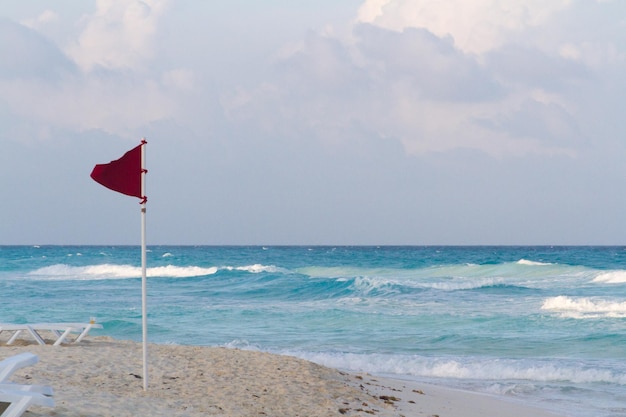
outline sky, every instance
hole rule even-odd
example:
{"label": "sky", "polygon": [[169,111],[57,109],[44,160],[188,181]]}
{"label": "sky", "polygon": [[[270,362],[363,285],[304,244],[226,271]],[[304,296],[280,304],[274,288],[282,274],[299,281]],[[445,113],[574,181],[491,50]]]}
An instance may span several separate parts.
{"label": "sky", "polygon": [[147,244],[274,245],[626,245],[626,2],[619,0],[301,0],[237,0],[201,2],[194,0],[7,0],[0,10],[0,244],[141,244],[140,200],[110,191],[88,177],[94,165],[115,160],[146,138]]}

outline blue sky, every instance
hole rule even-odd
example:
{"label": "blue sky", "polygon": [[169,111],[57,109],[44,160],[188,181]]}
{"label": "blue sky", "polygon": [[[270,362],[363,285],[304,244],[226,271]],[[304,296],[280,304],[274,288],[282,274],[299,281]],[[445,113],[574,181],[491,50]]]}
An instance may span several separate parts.
{"label": "blue sky", "polygon": [[626,228],[624,104],[626,100],[626,3],[616,0],[521,0],[429,1],[425,0],[261,1],[196,2],[191,0],[11,1],[0,9],[0,14],[0,130],[0,218],[0,244],[139,244],[140,207],[135,199],[109,191],[88,178],[94,164],[109,162],[147,138],[148,244],[625,244]]}

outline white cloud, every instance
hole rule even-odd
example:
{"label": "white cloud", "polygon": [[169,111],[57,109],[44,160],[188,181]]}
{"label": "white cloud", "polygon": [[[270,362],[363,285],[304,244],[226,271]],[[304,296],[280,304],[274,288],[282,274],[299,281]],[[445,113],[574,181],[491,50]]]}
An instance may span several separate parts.
{"label": "white cloud", "polygon": [[170,70],[164,72],[161,77],[163,85],[174,90],[189,92],[193,90],[195,83],[195,75],[193,71],[189,69],[181,68]]}
{"label": "white cloud", "polygon": [[60,127],[80,131],[96,129],[129,137],[136,135],[136,129],[156,120],[169,117],[174,110],[175,105],[161,90],[160,86],[152,81],[126,80],[118,78],[101,78],[92,77],[87,79],[67,79],[60,83],[52,84],[34,80],[14,80],[9,83],[0,83],[0,91],[16,115],[29,118],[40,125]]}
{"label": "white cloud", "polygon": [[387,5],[393,1],[391,0],[366,0],[364,4],[360,7],[357,13],[357,21],[360,22],[372,23],[380,16],[383,14],[383,8]]}
{"label": "white cloud", "polygon": [[[348,141],[353,127],[359,126],[358,132],[401,143],[408,154],[419,154],[450,151],[461,148],[478,150],[496,156],[534,154],[575,156],[575,152],[565,138],[576,130],[570,115],[571,108],[555,87],[582,75],[570,61],[520,49],[484,60],[456,49],[449,38],[439,38],[423,29],[407,29],[397,32],[369,25],[355,27],[353,43],[346,44],[322,35],[309,35],[305,42],[277,57],[274,76],[260,87],[240,88],[223,103],[233,121],[257,122],[264,130],[290,135],[305,127],[325,141]],[[530,58],[541,64],[516,70],[516,63]],[[523,128],[534,123],[534,129]],[[498,62],[511,63],[509,67]]]}
{"label": "white cloud", "polygon": [[[544,24],[559,11],[567,12],[568,0],[545,3],[531,0],[512,2],[491,0],[432,2],[421,0],[366,0],[358,13],[358,23],[349,42],[323,27],[321,35],[311,32],[302,38],[286,40],[274,46],[274,66],[265,67],[262,59],[254,59],[255,68],[234,68],[228,84],[212,78],[202,66],[221,67],[228,72],[247,59],[233,59],[225,66],[216,53],[197,54],[206,45],[201,37],[194,37],[194,50],[178,56],[156,44],[160,20],[170,17],[164,13],[169,0],[130,1],[120,0],[99,0],[94,14],[85,15],[68,52],[84,71],[62,77],[53,84],[19,82],[0,85],[4,99],[17,114],[36,116],[43,123],[129,135],[143,126],[165,119],[188,124],[192,130],[203,131],[215,120],[226,116],[228,123],[242,123],[286,136],[300,137],[303,130],[319,140],[338,143],[348,136],[369,135],[401,143],[408,154],[420,154],[465,148],[476,149],[493,155],[546,154],[575,154],[567,139],[575,136],[578,107],[572,105],[572,93],[589,75],[585,73],[592,62],[598,67],[619,61],[624,51],[600,38],[586,40],[572,37],[571,32]],[[473,25],[487,31],[489,36],[461,45],[459,41]],[[551,47],[536,47],[532,41],[552,35]],[[169,47],[191,44],[189,37],[167,41]],[[237,54],[237,47],[224,47],[218,53]],[[162,59],[171,56],[183,57],[184,62]],[[526,44],[515,44],[513,38],[531,40]],[[572,13],[566,20],[569,25],[579,17]]]}
{"label": "white cloud", "polygon": [[559,54],[563,57],[568,59],[577,60],[582,56],[581,52],[579,48],[575,45],[571,43],[564,43],[559,49]]}
{"label": "white cloud", "polygon": [[23,25],[33,29],[38,29],[45,25],[59,21],[59,15],[55,12],[50,10],[46,10],[36,17],[31,19],[26,19],[21,22]]}
{"label": "white cloud", "polygon": [[186,113],[183,109],[186,96],[195,94],[196,77],[193,69],[161,66],[162,70],[156,70],[148,65],[154,57],[158,18],[162,17],[168,0],[133,1],[117,0],[99,0],[95,14],[82,16],[82,29],[73,35],[71,46],[64,53],[42,33],[46,22],[58,22],[60,18],[58,12],[46,11],[34,18],[26,20],[28,27],[7,20],[0,25],[0,33],[5,42],[0,42],[0,52],[14,59],[0,63],[0,102],[16,116],[32,122],[33,126],[56,127],[79,131],[95,129],[123,136],[135,136],[138,130],[156,121],[175,118]]}
{"label": "white cloud", "polygon": [[420,0],[366,0],[359,10],[358,20],[391,30],[401,31],[407,28],[424,28],[441,37],[452,36],[455,46],[463,51],[480,54],[498,47],[517,34],[527,28],[540,25],[546,21],[555,13],[567,8],[572,0],[513,0],[452,0],[442,1]]}
{"label": "white cloud", "polygon": [[82,21],[84,28],[77,41],[67,48],[67,52],[83,69],[88,71],[96,67],[103,67],[109,69],[141,69],[149,59],[153,57],[158,22],[165,10],[169,0],[97,0],[97,11],[92,15],[84,15]]}

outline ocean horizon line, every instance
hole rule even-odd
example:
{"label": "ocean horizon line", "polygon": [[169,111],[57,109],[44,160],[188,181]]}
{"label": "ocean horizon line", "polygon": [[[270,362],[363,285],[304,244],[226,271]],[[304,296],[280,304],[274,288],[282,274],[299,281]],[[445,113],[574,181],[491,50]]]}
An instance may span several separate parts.
{"label": "ocean horizon line", "polygon": [[[249,248],[253,247],[266,248],[286,248],[290,247],[299,248],[313,247],[330,248],[334,247],[349,248],[462,248],[588,248],[592,247],[605,248],[626,248],[626,243],[622,244],[333,244],[329,243],[325,244],[314,243],[310,244],[303,243],[291,244],[247,244],[243,243],[239,244],[228,243],[226,244],[210,243],[204,244],[182,243],[148,243],[148,247],[170,246],[171,247],[214,247]],[[100,244],[90,243],[45,243],[33,244],[19,243],[15,244],[11,243],[0,243],[0,248],[5,247],[101,247],[109,246],[114,247],[141,247],[140,243],[135,244],[121,243],[104,243]]]}

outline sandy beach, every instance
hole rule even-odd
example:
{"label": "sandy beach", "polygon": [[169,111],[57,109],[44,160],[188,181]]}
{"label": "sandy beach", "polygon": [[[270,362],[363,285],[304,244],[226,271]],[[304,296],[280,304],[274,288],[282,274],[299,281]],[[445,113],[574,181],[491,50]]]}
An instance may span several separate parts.
{"label": "sandy beach", "polygon": [[549,417],[554,415],[498,398],[419,383],[344,372],[292,357],[259,352],[225,348],[171,345],[149,345],[149,391],[142,390],[142,349],[140,343],[116,340],[108,337],[91,337],[79,344],[70,344],[58,347],[37,345],[23,342],[16,346],[1,346],[0,359],[23,352],[31,352],[39,356],[39,364],[19,370],[12,378],[13,382],[51,385],[54,389],[55,409],[32,406],[25,416],[148,416],[260,416],[279,417],[349,416],[502,417]]}

